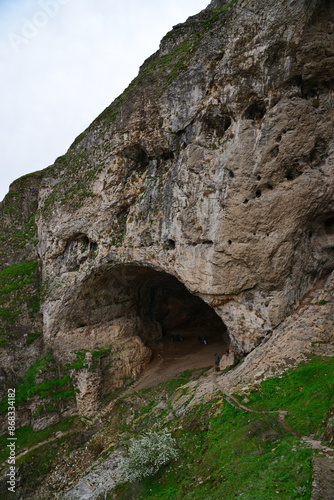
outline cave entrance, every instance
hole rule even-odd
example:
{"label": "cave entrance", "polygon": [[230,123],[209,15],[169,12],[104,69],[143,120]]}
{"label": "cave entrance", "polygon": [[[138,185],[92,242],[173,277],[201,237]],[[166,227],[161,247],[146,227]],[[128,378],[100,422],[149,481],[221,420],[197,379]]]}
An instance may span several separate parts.
{"label": "cave entrance", "polygon": [[164,342],[177,341],[177,336],[188,339],[200,336],[203,342],[205,337],[224,340],[227,332],[226,327],[220,318],[211,307],[198,297],[191,294],[183,284],[174,277],[163,272],[147,271],[141,276],[136,278],[133,283],[134,286],[137,290],[137,313],[145,321],[146,318],[156,321],[161,327],[161,338]]}
{"label": "cave entrance", "polygon": [[71,332],[71,351],[86,349],[94,352],[100,349],[112,349],[100,361],[100,366],[103,373],[103,392],[110,392],[110,386],[120,387],[122,377],[137,377],[142,370],[146,372],[155,366],[156,370],[151,377],[151,385],[172,378],[178,373],[186,370],[214,366],[214,353],[222,356],[229,346],[229,338],[226,326],[214,310],[200,298],[194,295],[175,277],[167,273],[139,265],[126,265],[103,265],[83,281],[79,293],[68,302],[64,317],[64,328]]}
{"label": "cave entrance", "polygon": [[113,274],[132,298],[135,316],[139,318],[142,326],[140,335],[145,344],[153,350],[153,361],[159,361],[161,369],[166,371],[166,379],[179,371],[210,366],[215,362],[213,357],[216,352],[221,356],[228,349],[229,338],[226,326],[222,320],[210,306],[200,298],[190,293],[186,287],[175,277],[166,273],[147,268],[132,266],[123,266],[113,270]]}

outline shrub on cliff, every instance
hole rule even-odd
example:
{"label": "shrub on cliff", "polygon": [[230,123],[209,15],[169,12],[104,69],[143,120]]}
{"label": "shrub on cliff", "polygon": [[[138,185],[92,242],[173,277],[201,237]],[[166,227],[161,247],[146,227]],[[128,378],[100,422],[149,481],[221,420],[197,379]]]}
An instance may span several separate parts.
{"label": "shrub on cliff", "polygon": [[120,482],[132,482],[155,474],[160,468],[168,463],[172,460],[177,458],[178,454],[176,447],[176,442],[166,430],[161,433],[151,431],[131,443],[129,447],[128,454],[123,460],[120,465]]}

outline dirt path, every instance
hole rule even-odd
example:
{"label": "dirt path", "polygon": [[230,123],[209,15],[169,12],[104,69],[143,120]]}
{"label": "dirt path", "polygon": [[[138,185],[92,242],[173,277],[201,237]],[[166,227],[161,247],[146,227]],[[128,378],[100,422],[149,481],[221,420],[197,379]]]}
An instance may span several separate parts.
{"label": "dirt path", "polygon": [[[29,448],[23,450],[20,454],[16,455],[15,459],[16,461],[28,453],[45,445],[71,433],[71,432],[75,432],[70,430],[71,431],[63,432],[61,431],[57,432],[55,436],[41,442]],[[8,466],[7,462],[3,462],[1,465],[2,467],[4,466]]]}
{"label": "dirt path", "polygon": [[298,433],[291,428],[286,421],[285,418],[288,412],[287,411],[279,410],[278,411],[278,422],[281,426],[283,428],[289,433],[295,437],[302,437],[301,434]]}
{"label": "dirt path", "polygon": [[334,500],[334,450],[331,448],[323,445],[318,441],[306,436],[301,435],[291,428],[285,419],[288,412],[283,410],[271,411],[258,411],[250,409],[243,405],[221,385],[216,382],[217,374],[213,372],[213,383],[225,396],[227,401],[234,407],[253,413],[261,414],[276,413],[278,414],[278,422],[281,427],[294,437],[298,437],[303,445],[314,450],[320,451],[322,456],[317,456],[313,457],[312,462],[313,476],[311,496],[311,500],[324,500],[322,499]]}
{"label": "dirt path", "polygon": [[39,443],[28,449],[26,449],[16,456],[16,460],[17,460],[29,452],[39,448],[40,447],[44,445],[54,441],[73,432],[74,431],[68,431],[66,432],[58,431],[55,436]]}
{"label": "dirt path", "polygon": [[[119,397],[124,397],[136,391],[144,388],[153,387],[161,383],[172,379],[179,374],[186,370],[190,370],[209,367],[213,365],[214,361],[213,355],[217,352],[220,356],[226,351],[227,347],[223,342],[219,335],[208,335],[207,344],[204,344],[204,338],[207,333],[204,329],[192,328],[173,333],[175,337],[178,332],[184,340],[171,342],[168,338],[159,346],[154,349],[154,356],[152,361],[148,367],[141,375],[135,384],[125,390]],[[58,432],[55,436],[21,452],[16,458],[17,459],[34,450],[66,435],[74,431],[69,431],[64,433]],[[113,408],[115,403],[113,400],[99,415],[100,419],[108,414]],[[198,343],[198,336],[201,336],[201,344]],[[8,465],[3,462],[3,466]]]}
{"label": "dirt path", "polygon": [[[251,409],[243,405],[221,385],[222,384],[217,383],[217,373],[213,373],[213,383],[225,396],[228,402],[231,404],[231,399],[234,403],[232,406],[246,411],[250,413],[263,414],[269,414],[278,413],[278,421],[279,425],[292,435],[296,437],[303,437],[292,429],[288,424],[285,419],[288,412],[283,410],[267,411],[259,411]],[[311,439],[306,437],[305,437],[305,439]]]}
{"label": "dirt path", "polygon": [[[186,370],[193,370],[201,368],[208,368],[214,366],[214,354],[217,353],[220,357],[226,352],[227,346],[224,342],[219,334],[207,334],[207,331],[201,328],[189,328],[186,330],[173,331],[174,339],[173,343],[168,336],[161,344],[153,349],[153,358],[149,365],[140,375],[136,382],[121,393],[119,397],[125,397],[138,390],[153,387],[170,380]],[[103,417],[110,413],[113,408],[115,403],[113,401],[100,413],[99,418]],[[184,340],[178,342],[175,339],[178,332]],[[199,335],[201,338],[201,344],[197,343]],[[204,345],[204,339],[207,335],[207,343]]]}
{"label": "dirt path", "polygon": [[[154,349],[154,356],[152,361],[146,370],[132,387],[127,392],[127,394],[136,390],[155,386],[163,382],[170,380],[186,370],[191,370],[210,367],[214,365],[214,354],[216,353],[220,356],[227,351],[227,347],[219,335],[209,335],[207,341],[207,345],[204,344],[205,330],[201,329],[192,328],[180,331],[183,341],[178,341],[171,342],[168,338],[158,347]],[[201,336],[201,344],[198,343],[198,336]]]}
{"label": "dirt path", "polygon": [[[227,401],[234,407],[253,413],[262,414],[277,413],[277,411],[257,411],[249,408],[243,405],[232,395],[220,384],[217,383],[217,373],[214,372],[212,377],[213,383],[226,397]],[[233,405],[231,402],[232,400],[234,403]]]}

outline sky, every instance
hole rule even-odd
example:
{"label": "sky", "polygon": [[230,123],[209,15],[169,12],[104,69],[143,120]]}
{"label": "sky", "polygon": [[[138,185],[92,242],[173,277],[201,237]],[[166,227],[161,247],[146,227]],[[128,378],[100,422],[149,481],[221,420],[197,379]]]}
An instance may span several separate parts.
{"label": "sky", "polygon": [[177,24],[207,7],[210,0],[0,0],[0,156],[0,201],[5,196],[11,182],[23,175],[45,168],[53,163],[55,159],[65,153],[74,140],[128,85],[137,74],[141,63],[158,49],[161,38]]}

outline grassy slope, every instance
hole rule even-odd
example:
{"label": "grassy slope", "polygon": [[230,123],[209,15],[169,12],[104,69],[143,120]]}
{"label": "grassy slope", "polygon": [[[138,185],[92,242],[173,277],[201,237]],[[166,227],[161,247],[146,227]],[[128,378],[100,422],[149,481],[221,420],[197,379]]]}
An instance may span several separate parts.
{"label": "grassy slope", "polygon": [[[168,425],[178,442],[180,453],[178,462],[164,468],[156,476],[133,485],[119,485],[117,489],[117,499],[184,499],[198,500],[243,498],[249,500],[295,499],[310,498],[312,473],[311,460],[315,452],[302,446],[299,439],[290,435],[278,424],[276,414],[260,415],[234,408],[221,397],[216,396],[206,403],[200,404],[166,424],[163,423],[165,416],[151,418],[149,413],[141,417],[139,409],[137,418],[126,427],[123,420],[123,431],[135,436],[154,424],[154,419],[160,420],[160,426]],[[333,385],[334,359],[324,360],[316,359],[278,378],[267,380],[249,394],[247,407],[259,410],[288,410],[288,421],[292,428],[299,433],[317,438],[324,432],[323,421],[325,412],[333,403],[334,396]],[[161,386],[158,391],[154,390],[144,395],[147,404],[141,410],[147,410],[149,399],[151,407],[162,392]],[[121,407],[125,413],[126,400]],[[143,426],[137,425],[142,420]],[[133,400],[127,404],[135,404]]]}
{"label": "grassy slope", "polygon": [[38,287],[38,266],[37,262],[22,261],[18,264],[6,268],[0,272],[0,313],[1,325],[0,330],[1,332],[0,345],[4,344],[8,336],[10,338],[11,329],[10,327],[16,320],[21,313],[21,308],[27,306],[32,316],[38,312],[39,308],[39,299],[38,295],[32,295],[31,290],[31,286]]}
{"label": "grassy slope", "polygon": [[[74,450],[84,454],[87,447],[97,455],[111,444],[104,439],[108,435],[114,444],[102,455],[107,456],[113,449],[126,446],[130,439],[138,437],[151,428],[156,430],[168,428],[177,442],[179,457],[177,461],[164,467],[155,476],[136,483],[119,485],[107,498],[129,499],[166,500],[182,499],[197,500],[230,499],[265,500],[310,499],[312,475],[311,461],[315,452],[302,445],[299,438],[292,436],[277,423],[277,414],[261,415],[232,407],[221,394],[217,393],[207,396],[197,404],[190,405],[189,388],[183,386],[190,380],[196,380],[202,372],[187,372],[178,378],[150,389],[145,389],[118,399],[110,416],[106,417],[104,426],[98,432],[88,433],[84,440],[74,434],[85,424],[68,420],[37,433],[26,427],[17,431],[18,453],[55,435],[58,430],[72,430],[70,435],[56,439],[52,444],[52,453],[48,444],[30,452],[19,460],[20,472],[25,489],[26,498],[34,498],[37,485],[42,483],[62,460]],[[287,420],[291,427],[302,435],[312,436],[316,439],[322,435],[325,426],[324,415],[334,402],[333,384],[334,358],[324,359],[315,358],[308,363],[288,372],[283,377],[270,379],[252,388],[248,396],[247,407],[257,410],[288,410]],[[68,481],[76,481],[75,474],[70,467]]]}

